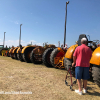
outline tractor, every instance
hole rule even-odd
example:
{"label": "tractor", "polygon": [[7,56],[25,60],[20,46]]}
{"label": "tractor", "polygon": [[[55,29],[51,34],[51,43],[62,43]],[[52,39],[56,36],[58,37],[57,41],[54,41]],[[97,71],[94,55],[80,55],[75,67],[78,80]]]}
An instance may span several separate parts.
{"label": "tractor", "polygon": [[0,45],[0,55],[5,56],[6,52],[9,57],[9,53],[8,52],[10,48],[6,48],[8,47],[4,48],[4,45]]}
{"label": "tractor", "polygon": [[31,51],[37,47],[37,45],[30,45],[32,46],[28,46],[22,47],[20,51],[19,50],[19,54],[21,52],[20,56],[21,54],[20,59],[21,60],[22,60],[28,63],[30,63],[31,62],[30,57]]}
{"label": "tractor", "polygon": [[19,45],[21,46],[17,49],[17,52],[16,50],[18,60],[23,61],[24,61],[21,54],[22,49],[26,46]]}
{"label": "tractor", "polygon": [[38,46],[34,49],[32,50],[30,54],[30,58],[31,62],[39,64],[42,63],[42,56],[45,50],[49,48],[55,48],[55,45],[49,44],[48,46],[47,43],[44,47],[40,46]]}
{"label": "tractor", "polygon": [[44,51],[42,58],[42,60],[45,66],[46,65],[48,67],[55,67],[58,68],[56,67],[63,68],[61,67],[65,68],[63,66],[63,62],[62,64],[64,57],[64,56],[66,52],[65,44],[66,36],[66,26],[67,12],[67,4],[70,2],[66,2],[66,9],[65,18],[65,22],[64,35],[64,45],[63,46],[65,47],[63,47],[49,48]]}
{"label": "tractor", "polygon": [[92,56],[90,60],[90,68],[89,72],[90,70],[90,76],[91,74],[95,83],[96,81],[96,83],[100,88],[100,47],[99,40],[96,40],[92,41],[88,40],[87,36],[85,34],[81,34],[79,37],[79,38],[76,44],[75,44],[71,46],[67,49],[66,54],[61,48],[57,48],[53,50],[50,56],[50,62],[52,65],[52,66],[60,68],[65,68],[68,72],[69,68],[70,68],[74,69],[72,70],[75,71],[75,68],[73,68],[72,67],[73,58],[73,54],[76,48],[81,45],[81,39],[85,37],[85,39],[86,37],[88,41],[87,46],[91,48],[92,52]]}
{"label": "tractor", "polygon": [[[92,51],[92,56],[90,60],[90,72],[93,78],[94,82],[96,82],[96,83],[100,88],[100,45],[99,47],[100,43],[99,45],[99,40],[96,40],[92,41],[88,41],[88,45],[87,43],[88,47],[90,47]],[[64,62],[64,66],[67,71],[71,66],[73,61],[73,54],[75,50],[76,47],[80,45],[81,45],[81,40],[83,37],[87,38],[85,34],[81,34],[79,37],[78,42],[78,44],[72,45],[67,51],[65,55]]]}
{"label": "tractor", "polygon": [[19,59],[17,57],[17,53],[16,52],[18,48],[19,47],[12,47],[10,51],[9,52],[12,59]]}

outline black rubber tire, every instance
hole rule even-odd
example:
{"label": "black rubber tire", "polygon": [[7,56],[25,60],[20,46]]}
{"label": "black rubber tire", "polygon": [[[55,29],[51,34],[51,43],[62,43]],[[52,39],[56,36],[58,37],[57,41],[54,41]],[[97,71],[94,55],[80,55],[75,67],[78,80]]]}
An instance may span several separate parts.
{"label": "black rubber tire", "polygon": [[95,83],[100,87],[100,66],[97,65],[93,65],[92,70],[92,76]]}
{"label": "black rubber tire", "polygon": [[71,68],[73,60],[72,59],[64,58],[64,64],[65,70],[67,70],[68,72],[69,68]]}
{"label": "black rubber tire", "polygon": [[67,58],[64,58],[64,64],[65,70],[68,70],[67,65]]}
{"label": "black rubber tire", "polygon": [[59,52],[58,48],[55,48],[52,52],[50,56],[50,61],[53,67],[57,66],[56,65],[55,63],[54,65],[54,59],[56,56],[60,51]]}
{"label": "black rubber tire", "polygon": [[35,47],[28,47],[28,49],[27,47],[22,55],[23,60],[28,63],[32,63],[31,62],[30,58],[28,58],[28,53],[32,51]]}
{"label": "black rubber tire", "polygon": [[17,57],[19,61],[20,60],[19,57],[19,53],[17,53]]}
{"label": "black rubber tire", "polygon": [[11,53],[10,56],[13,60],[14,58],[12,54]]}
{"label": "black rubber tire", "polygon": [[14,51],[14,57],[17,61],[18,60],[17,53],[16,52],[18,48]]}
{"label": "black rubber tire", "polygon": [[34,63],[34,59],[35,61],[33,51],[33,49],[30,54],[30,59],[32,63]]}
{"label": "black rubber tire", "polygon": [[17,56],[20,61],[24,61],[21,53],[18,53]]}
{"label": "black rubber tire", "polygon": [[48,57],[54,49],[55,48],[49,48],[45,50],[42,57],[42,60],[45,66],[50,67],[52,67],[50,60],[50,56],[49,58],[49,62],[47,58],[48,58]]}
{"label": "black rubber tire", "polygon": [[36,61],[35,59],[33,49],[30,54],[30,61],[35,64],[40,64],[44,62],[41,61]]}
{"label": "black rubber tire", "polygon": [[7,55],[9,58],[10,56],[10,54],[8,50]]}

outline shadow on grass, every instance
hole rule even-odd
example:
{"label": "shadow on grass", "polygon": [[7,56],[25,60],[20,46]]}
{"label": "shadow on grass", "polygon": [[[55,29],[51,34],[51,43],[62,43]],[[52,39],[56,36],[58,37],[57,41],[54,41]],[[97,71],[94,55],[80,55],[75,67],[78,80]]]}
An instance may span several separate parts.
{"label": "shadow on grass", "polygon": [[89,95],[100,96],[100,93],[95,91],[93,93],[89,92],[88,93]]}
{"label": "shadow on grass", "polygon": [[88,92],[85,94],[90,95],[99,96],[100,98],[100,93],[96,91],[90,92],[86,91]]}

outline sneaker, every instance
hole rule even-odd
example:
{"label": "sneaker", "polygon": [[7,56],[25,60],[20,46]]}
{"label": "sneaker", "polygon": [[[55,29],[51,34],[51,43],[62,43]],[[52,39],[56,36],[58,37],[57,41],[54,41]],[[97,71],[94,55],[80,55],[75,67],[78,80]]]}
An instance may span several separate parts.
{"label": "sneaker", "polygon": [[76,90],[74,91],[80,95],[82,95],[82,91]]}
{"label": "sneaker", "polygon": [[83,88],[83,93],[87,93],[87,90]]}

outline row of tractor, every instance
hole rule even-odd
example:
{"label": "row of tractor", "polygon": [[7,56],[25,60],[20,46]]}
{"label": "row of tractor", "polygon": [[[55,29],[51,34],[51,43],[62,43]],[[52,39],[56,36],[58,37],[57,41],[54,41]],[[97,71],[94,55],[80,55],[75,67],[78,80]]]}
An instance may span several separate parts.
{"label": "row of tractor", "polygon": [[28,63],[31,62],[35,64],[39,64],[44,63],[45,66],[49,67],[53,67],[62,69],[66,69],[68,71],[70,67],[71,69],[75,71],[75,68],[72,68],[73,57],[73,54],[76,48],[80,45],[81,45],[81,40],[83,37],[87,38],[88,42],[88,47],[90,47],[92,51],[93,51],[92,56],[90,60],[90,73],[92,76],[95,83],[100,87],[100,47],[99,42],[98,40],[92,41],[88,40],[87,36],[85,34],[81,34],[79,37],[78,41],[73,45],[68,48],[57,47],[54,45],[49,45],[43,46],[45,47],[35,45],[29,46],[21,46],[20,44],[20,47],[13,47],[9,50],[8,55],[9,56],[13,59],[18,59],[16,60],[24,61]]}

